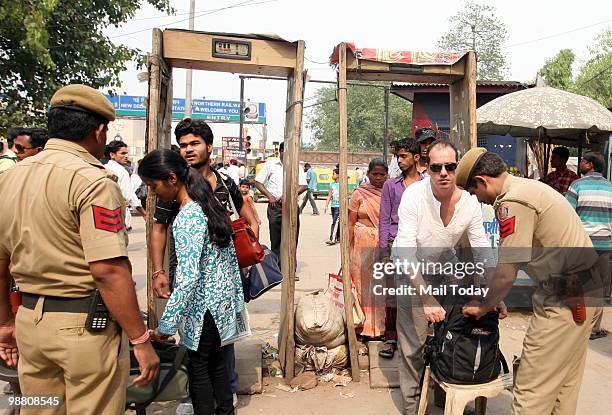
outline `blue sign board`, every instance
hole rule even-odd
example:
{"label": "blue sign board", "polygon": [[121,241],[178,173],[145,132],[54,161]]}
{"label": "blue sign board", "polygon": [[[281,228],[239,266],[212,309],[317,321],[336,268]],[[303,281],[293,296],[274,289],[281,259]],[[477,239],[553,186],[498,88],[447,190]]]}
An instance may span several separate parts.
{"label": "blue sign board", "polygon": [[[212,121],[231,122],[239,122],[240,118],[240,101],[205,100],[195,99],[192,102],[192,118]],[[131,96],[127,95],[111,96],[107,95],[107,97],[112,103],[118,116],[141,117],[146,117],[145,96]],[[265,103],[255,103],[248,101],[244,103],[245,110],[244,119],[245,123],[266,123],[266,107]],[[184,117],[185,98],[174,98],[172,104],[172,114],[173,118],[180,119]]]}

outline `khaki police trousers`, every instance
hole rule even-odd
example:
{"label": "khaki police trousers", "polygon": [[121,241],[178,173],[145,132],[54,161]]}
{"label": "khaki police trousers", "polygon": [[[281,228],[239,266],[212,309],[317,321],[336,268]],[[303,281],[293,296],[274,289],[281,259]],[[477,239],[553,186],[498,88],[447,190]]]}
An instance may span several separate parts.
{"label": "khaki police trousers", "polygon": [[533,295],[533,313],[524,340],[520,364],[516,376],[512,409],[513,415],[575,415],[577,403],[584,370],[589,339],[594,315],[600,311],[600,307],[587,307],[586,321],[580,324],[574,322],[570,307],[546,306],[544,302],[547,297],[539,291]]}
{"label": "khaki police trousers", "polygon": [[77,313],[42,313],[42,302],[40,299],[34,311],[20,306],[16,320],[16,334],[19,353],[18,371],[21,390],[24,395],[60,396],[63,404],[54,408],[34,407],[22,408],[21,415],[40,414],[77,414],[116,415],[125,413],[125,399],[129,370],[129,353],[126,339],[116,322],[111,322],[105,331],[93,334],[84,329],[87,314]]}

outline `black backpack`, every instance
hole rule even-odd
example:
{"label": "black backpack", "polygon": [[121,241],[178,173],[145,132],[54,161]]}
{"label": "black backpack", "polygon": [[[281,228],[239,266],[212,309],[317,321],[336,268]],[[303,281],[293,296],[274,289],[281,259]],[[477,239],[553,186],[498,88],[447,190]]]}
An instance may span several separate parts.
{"label": "black backpack", "polygon": [[455,305],[448,310],[445,320],[434,325],[434,336],[429,339],[426,349],[430,353],[426,357],[435,376],[442,381],[455,384],[478,384],[490,382],[498,378],[502,366],[505,374],[509,373],[508,366],[504,357],[499,348],[499,329],[498,325],[499,313],[494,311],[488,313],[477,320],[473,317],[464,317],[461,311],[461,306]]}

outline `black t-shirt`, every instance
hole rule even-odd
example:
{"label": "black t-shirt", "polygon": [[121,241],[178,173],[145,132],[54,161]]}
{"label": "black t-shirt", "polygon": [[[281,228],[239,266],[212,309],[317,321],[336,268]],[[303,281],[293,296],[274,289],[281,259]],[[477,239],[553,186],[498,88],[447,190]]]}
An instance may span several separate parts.
{"label": "black t-shirt", "polygon": [[[230,193],[236,209],[239,213],[243,205],[243,198],[238,186],[231,177],[227,176],[214,170],[213,171],[217,179],[217,185],[214,194],[218,201],[230,212],[232,209],[229,200],[229,195]],[[170,224],[179,212],[179,203],[175,201],[171,202],[165,202],[159,199],[158,198],[156,205],[154,218],[157,223],[166,224]]]}

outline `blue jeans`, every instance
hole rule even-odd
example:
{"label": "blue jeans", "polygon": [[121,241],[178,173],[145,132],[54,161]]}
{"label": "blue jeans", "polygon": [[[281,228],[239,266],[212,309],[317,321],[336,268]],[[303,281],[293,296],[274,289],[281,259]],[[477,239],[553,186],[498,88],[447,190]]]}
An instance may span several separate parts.
{"label": "blue jeans", "polygon": [[235,351],[234,344],[231,344],[221,347],[221,351],[223,355],[230,384],[230,388],[232,393],[237,393],[239,382],[239,378],[238,374],[235,369]]}
{"label": "blue jeans", "polygon": [[[330,241],[333,241],[338,242],[340,239],[339,213],[339,207],[331,207],[332,222],[330,232],[330,238],[329,236]],[[336,233],[335,240],[334,237],[334,230],[336,230],[335,235]]]}

